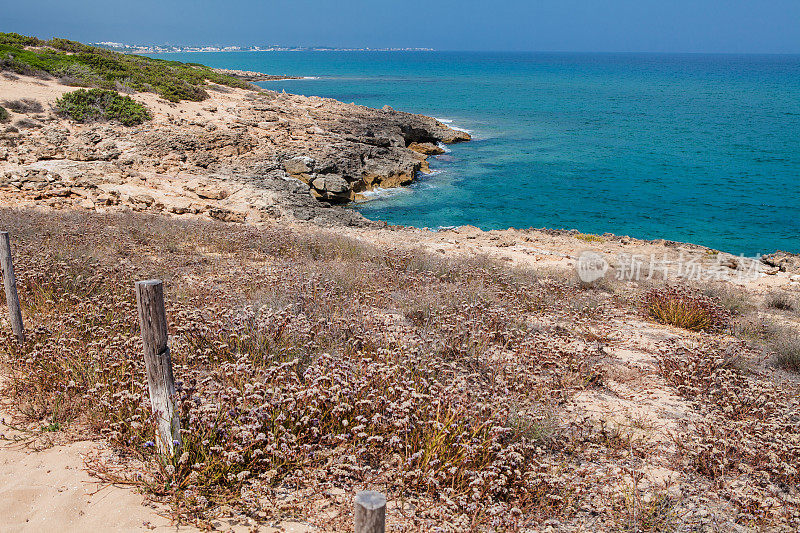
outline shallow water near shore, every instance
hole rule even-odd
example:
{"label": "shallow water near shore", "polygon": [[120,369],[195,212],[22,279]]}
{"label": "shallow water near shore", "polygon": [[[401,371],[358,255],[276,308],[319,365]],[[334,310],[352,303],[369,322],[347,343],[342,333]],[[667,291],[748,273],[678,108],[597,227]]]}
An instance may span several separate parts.
{"label": "shallow water near shore", "polygon": [[800,253],[800,56],[403,52],[233,52],[159,55],[166,59],[198,62],[213,66],[296,76],[313,76],[317,79],[262,82],[263,87],[300,94],[329,97],[373,107],[392,105],[395,109],[431,115],[473,132],[474,142],[448,147],[449,153],[431,159],[431,167],[439,172],[424,177],[406,191],[381,191],[356,207],[368,217],[399,224],[431,228],[470,224],[486,229],[538,227],[575,228],[588,233],[611,233],[698,243],[730,252],[752,255],[781,249]]}

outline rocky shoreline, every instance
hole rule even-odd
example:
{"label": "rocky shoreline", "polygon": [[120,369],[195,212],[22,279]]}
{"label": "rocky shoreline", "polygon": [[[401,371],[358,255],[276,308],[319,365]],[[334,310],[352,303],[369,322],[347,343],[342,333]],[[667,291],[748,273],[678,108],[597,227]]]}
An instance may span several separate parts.
{"label": "rocky shoreline", "polygon": [[335,207],[363,197],[362,193],[376,187],[396,187],[410,184],[420,172],[428,171],[427,156],[442,152],[437,144],[469,141],[469,135],[449,128],[433,118],[395,111],[388,106],[378,110],[323,98],[298,96],[257,89],[247,90],[210,85],[210,98],[201,102],[169,103],[148,92],[133,96],[152,110],[153,120],[134,129],[111,123],[80,124],[61,118],[51,110],[56,99],[72,88],[47,80],[5,75],[0,77],[0,92],[6,102],[27,100],[31,105],[18,107],[8,123],[0,125],[0,200],[4,205],[61,208],[71,207],[102,211],[126,209],[163,212],[175,215],[199,215],[227,221],[307,220],[324,225],[376,225],[353,210]]}
{"label": "rocky shoreline", "polygon": [[210,86],[210,98],[201,102],[169,103],[148,92],[132,95],[152,111],[152,121],[135,128],[109,123],[80,124],[61,118],[51,110],[56,99],[71,89],[54,81],[14,76],[0,76],[0,91],[5,101],[30,100],[29,109],[12,113],[10,122],[0,126],[0,201],[6,206],[86,209],[104,211],[126,209],[204,216],[227,221],[254,222],[278,219],[309,221],[325,225],[375,225],[353,210],[335,207],[362,198],[362,193],[377,187],[395,187],[410,184],[420,172],[428,171],[427,156],[441,151],[437,144],[469,141],[469,135],[449,128],[433,118],[396,111],[387,106],[381,110],[315,97],[305,97],[263,90],[249,90]]}
{"label": "rocky shoreline", "polygon": [[[370,189],[405,186],[428,170],[427,157],[444,152],[439,144],[469,141],[469,134],[449,128],[433,118],[396,111],[387,106],[379,110],[316,97],[304,97],[271,91],[210,87],[210,98],[201,102],[169,103],[148,92],[133,95],[153,111],[153,120],[133,129],[110,123],[79,124],[59,117],[51,109],[57,97],[73,88],[49,81],[0,74],[0,91],[4,101],[27,100],[29,105],[0,126],[0,206],[13,208],[70,209],[103,212],[132,211],[250,223],[277,221],[285,223],[309,222],[320,227],[386,228],[385,222],[369,220],[345,204],[359,199]],[[530,230],[509,230],[500,240],[526,247],[556,238],[565,258],[573,256],[572,243],[582,241],[577,230],[538,229],[532,242]],[[702,256],[717,253],[703,246],[663,241],[646,241],[608,234],[597,238],[629,248],[678,249]],[[765,273],[785,272],[794,277],[800,272],[800,256],[782,251],[762,258]],[[478,252],[494,251],[496,232],[485,233],[487,243]],[[423,239],[433,243],[453,232],[442,232]],[[414,229],[390,228],[396,239],[396,229],[416,234]],[[737,269],[735,258],[731,255],[730,268]]]}
{"label": "rocky shoreline", "polygon": [[247,71],[232,69],[216,68],[212,70],[218,73],[234,77],[248,82],[271,81],[297,79],[304,79],[303,77],[283,75],[272,75],[254,71]]}

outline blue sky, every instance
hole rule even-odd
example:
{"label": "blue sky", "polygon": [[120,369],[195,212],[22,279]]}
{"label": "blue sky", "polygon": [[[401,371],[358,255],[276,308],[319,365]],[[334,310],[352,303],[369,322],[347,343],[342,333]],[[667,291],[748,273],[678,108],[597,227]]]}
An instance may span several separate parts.
{"label": "blue sky", "polygon": [[120,41],[128,43],[324,45],[354,47],[429,47],[446,50],[626,51],[673,52],[800,53],[800,0],[459,0],[398,1],[378,0],[221,0],[0,0],[0,31],[12,31],[44,37],[63,36],[83,41]]}

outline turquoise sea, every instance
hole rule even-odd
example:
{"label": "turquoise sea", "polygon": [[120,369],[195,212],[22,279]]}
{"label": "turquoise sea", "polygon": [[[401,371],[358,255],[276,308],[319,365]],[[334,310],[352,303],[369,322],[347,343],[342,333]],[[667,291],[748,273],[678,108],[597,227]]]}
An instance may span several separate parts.
{"label": "turquoise sea", "polygon": [[692,242],[735,253],[752,255],[781,249],[800,253],[800,56],[414,52],[236,52],[228,53],[166,54],[158,57],[268,73],[315,77],[310,79],[260,83],[267,88],[301,94],[324,96],[374,107],[388,105],[401,110],[431,115],[473,132],[474,142],[449,147],[449,153],[430,160],[436,172],[407,189],[385,192],[356,207],[369,217],[399,224],[435,228],[471,223],[484,229],[546,227]]}

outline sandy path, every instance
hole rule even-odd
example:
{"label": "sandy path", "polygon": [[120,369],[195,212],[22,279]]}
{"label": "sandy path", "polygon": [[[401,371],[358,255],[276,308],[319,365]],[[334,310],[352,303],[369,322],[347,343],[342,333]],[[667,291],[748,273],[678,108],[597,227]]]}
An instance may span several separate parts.
{"label": "sandy path", "polygon": [[116,532],[161,531],[200,531],[194,528],[177,528],[154,508],[145,506],[145,497],[131,488],[101,484],[87,473],[84,458],[108,451],[104,444],[97,442],[81,441],[39,449],[27,444],[31,437],[7,425],[11,423],[11,406],[4,400],[0,406],[0,533],[13,532],[59,532],[102,531]]}
{"label": "sandy path", "polygon": [[[108,450],[102,443],[85,441],[56,446],[37,451],[21,443],[13,442],[13,437],[20,434],[2,424],[0,432],[5,438],[0,444],[0,533],[37,532],[58,531],[62,533],[92,531],[115,532],[172,532],[191,533],[201,531],[194,527],[172,525],[171,520],[162,515],[166,509],[147,504],[143,495],[132,488],[103,484],[88,474],[83,458]],[[255,531],[270,533],[279,531],[287,533],[305,533],[316,530],[307,524],[296,522],[283,522],[276,528],[261,525],[257,528],[225,519],[213,521],[217,530],[241,533]]]}
{"label": "sandy path", "polygon": [[[167,508],[146,503],[144,496],[133,488],[103,484],[88,474],[84,461],[85,457],[108,453],[108,448],[101,442],[82,441],[51,447],[37,451],[23,443],[13,441],[21,434],[0,422],[0,498],[0,533],[41,532],[57,531],[61,533],[94,531],[113,532],[171,532],[192,533],[202,531],[196,527],[176,526],[165,516]],[[249,525],[227,519],[212,521],[216,530],[238,533],[257,531],[263,533],[306,533],[317,530],[305,523],[291,521],[283,522],[274,527]],[[0,411],[0,418],[4,421],[9,419],[5,412]]]}
{"label": "sandy path", "polygon": [[[35,452],[21,444],[4,441],[0,447],[0,532],[82,531],[112,531],[117,532],[150,531],[177,531],[168,519],[158,515],[155,509],[143,506],[144,496],[126,488],[101,485],[90,477],[84,468],[84,457],[100,447],[96,442],[78,442]],[[180,531],[197,531],[192,528],[181,528]],[[10,432],[4,428],[7,437]]]}

